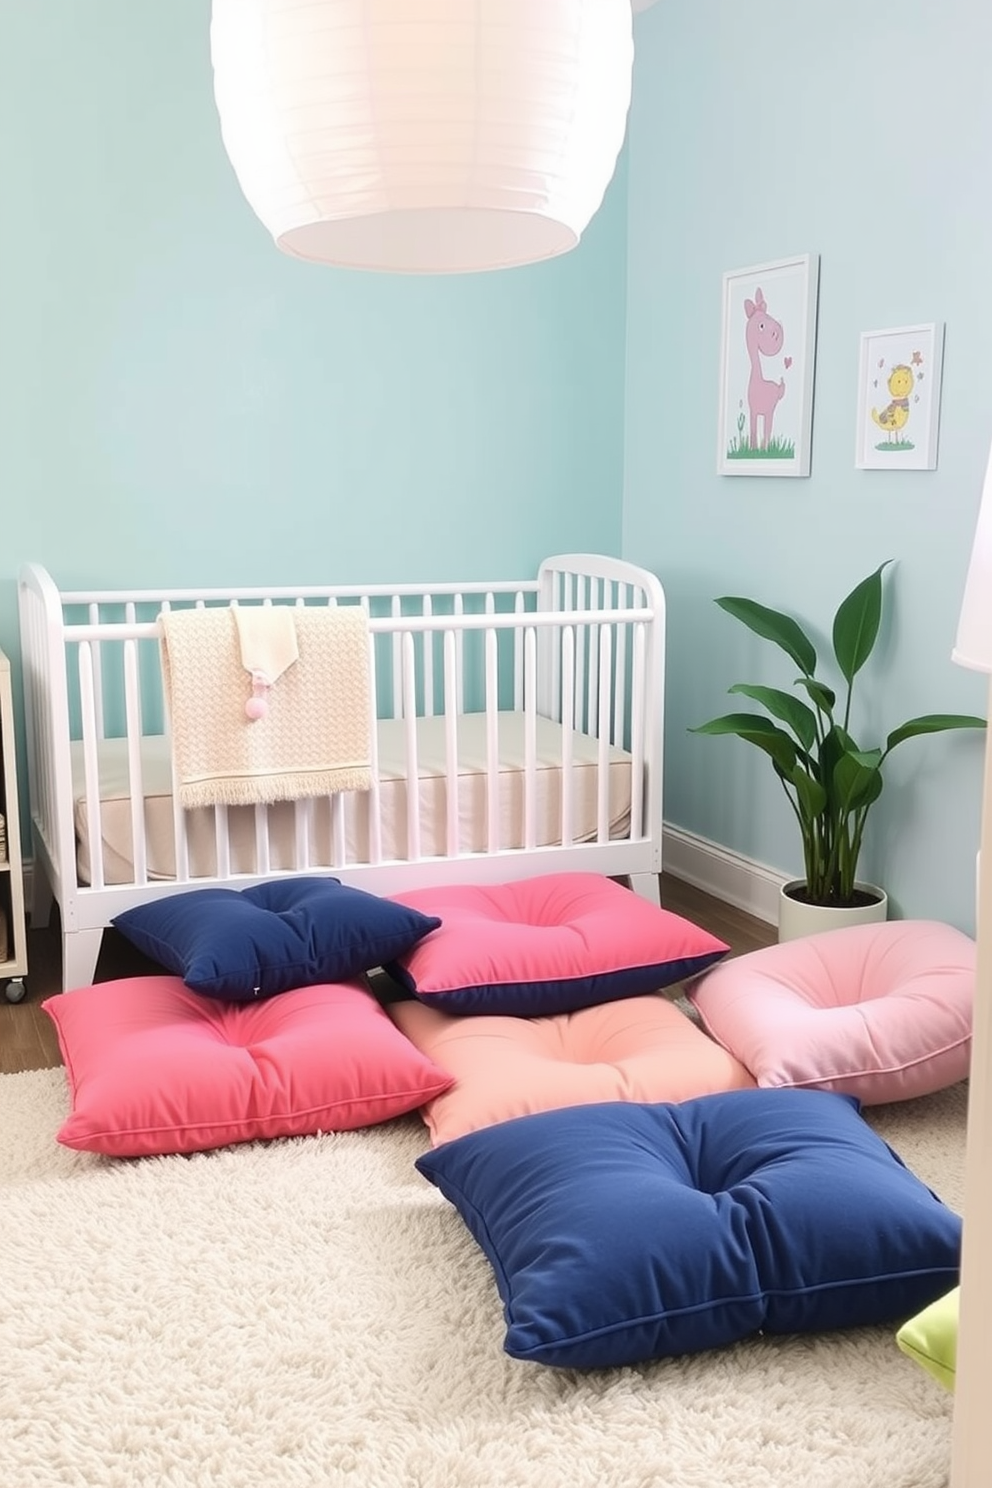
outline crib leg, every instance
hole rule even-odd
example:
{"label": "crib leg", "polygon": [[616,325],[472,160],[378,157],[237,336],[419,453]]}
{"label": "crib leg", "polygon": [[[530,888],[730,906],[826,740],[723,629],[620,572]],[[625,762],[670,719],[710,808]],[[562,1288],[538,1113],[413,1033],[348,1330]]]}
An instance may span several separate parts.
{"label": "crib leg", "polygon": [[659,874],[648,873],[628,874],[629,885],[631,889],[640,896],[659,906],[661,905],[661,879]]}
{"label": "crib leg", "polygon": [[54,900],[52,888],[48,878],[44,871],[35,866],[32,875],[29,911],[31,929],[47,929]]}
{"label": "crib leg", "polygon": [[63,970],[63,992],[92,984],[94,977],[102,939],[103,929],[88,929],[64,934],[62,938]]}

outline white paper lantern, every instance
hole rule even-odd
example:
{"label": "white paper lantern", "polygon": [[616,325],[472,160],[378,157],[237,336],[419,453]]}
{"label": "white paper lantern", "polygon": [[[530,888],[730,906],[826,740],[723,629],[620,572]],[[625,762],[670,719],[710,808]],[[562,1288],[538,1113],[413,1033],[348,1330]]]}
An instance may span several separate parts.
{"label": "white paper lantern", "polygon": [[223,141],[245,196],[282,251],[300,258],[357,268],[428,273],[495,269],[549,258],[574,247],[602,200],[623,142],[630,96],[633,49],[631,0],[212,0],[211,49]]}

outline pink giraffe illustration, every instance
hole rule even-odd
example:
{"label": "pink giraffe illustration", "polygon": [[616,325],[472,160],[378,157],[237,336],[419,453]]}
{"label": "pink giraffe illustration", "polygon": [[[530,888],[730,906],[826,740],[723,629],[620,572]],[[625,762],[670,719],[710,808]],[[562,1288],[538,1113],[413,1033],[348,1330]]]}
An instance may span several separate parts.
{"label": "pink giraffe illustration", "polygon": [[[760,355],[775,356],[783,349],[783,329],[781,323],[768,313],[765,299],[759,286],[754,301],[745,298],[744,307],[747,318],[746,335],[746,347],[751,366],[747,395],[750,413],[750,448],[767,448],[771,435],[774,412],[785,391],[784,379],[780,378],[777,383],[766,379],[762,372]],[[757,432],[759,416],[762,420],[762,436],[759,445]]]}

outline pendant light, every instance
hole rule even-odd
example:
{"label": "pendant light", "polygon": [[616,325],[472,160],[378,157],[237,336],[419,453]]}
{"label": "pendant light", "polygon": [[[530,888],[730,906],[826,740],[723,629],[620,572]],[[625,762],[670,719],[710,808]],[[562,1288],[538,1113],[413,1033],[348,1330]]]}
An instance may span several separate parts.
{"label": "pendant light", "polygon": [[449,273],[502,268],[551,258],[574,247],[603,198],[623,142],[631,89],[633,11],[651,0],[212,0],[211,51],[223,141],[242,191],[280,249],[297,258],[341,266],[398,272]]}

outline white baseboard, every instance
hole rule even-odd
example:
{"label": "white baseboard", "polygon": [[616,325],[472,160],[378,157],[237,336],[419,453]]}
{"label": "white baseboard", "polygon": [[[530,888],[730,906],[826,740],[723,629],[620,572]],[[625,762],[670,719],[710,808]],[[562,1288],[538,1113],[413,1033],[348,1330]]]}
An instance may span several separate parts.
{"label": "white baseboard", "polygon": [[666,823],[663,830],[663,868],[674,876],[770,924],[777,924],[779,890],[789,878],[775,870],[703,838]]}

